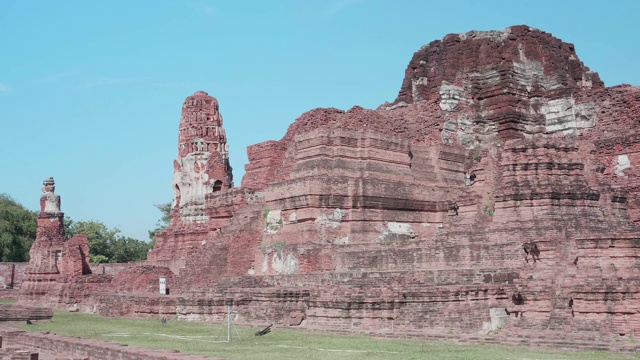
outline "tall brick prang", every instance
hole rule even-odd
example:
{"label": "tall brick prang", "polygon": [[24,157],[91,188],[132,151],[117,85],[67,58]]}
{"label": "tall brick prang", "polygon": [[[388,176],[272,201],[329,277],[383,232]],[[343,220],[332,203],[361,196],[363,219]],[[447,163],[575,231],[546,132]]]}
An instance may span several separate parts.
{"label": "tall brick prang", "polygon": [[229,160],[229,149],[217,99],[201,90],[186,98],[183,104],[179,127],[178,146],[178,155],[174,161],[174,176],[173,183],[174,197],[170,228],[157,235],[157,244],[148,258],[166,264],[174,259],[178,259],[178,265],[171,266],[175,269],[179,267],[187,254],[197,250],[209,232],[219,229],[206,206],[206,197],[221,191],[233,188],[233,175]]}
{"label": "tall brick prang", "polygon": [[186,222],[203,222],[209,219],[204,209],[205,195],[214,192],[233,187],[233,180],[232,169],[229,163],[229,149],[217,99],[202,91],[197,91],[194,95],[187,97],[183,105],[179,128],[179,153],[174,162],[174,179],[173,183],[175,192],[174,207],[178,209],[180,214],[179,220]]}

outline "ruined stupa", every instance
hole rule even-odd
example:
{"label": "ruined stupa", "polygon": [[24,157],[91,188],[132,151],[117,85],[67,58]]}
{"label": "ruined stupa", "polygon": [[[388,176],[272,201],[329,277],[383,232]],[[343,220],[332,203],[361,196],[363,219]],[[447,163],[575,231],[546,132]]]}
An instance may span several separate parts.
{"label": "ruined stupa", "polygon": [[51,176],[43,181],[43,194],[40,199],[40,211],[38,215],[38,225],[36,238],[30,250],[30,258],[26,276],[20,288],[22,298],[37,301],[39,296],[49,296],[61,292],[65,287],[65,283],[74,277],[90,274],[91,272],[88,262],[89,256],[89,247],[87,237],[83,235],[77,235],[70,239],[66,239],[63,219],[65,214],[61,211],[61,196],[55,193],[55,181]]}

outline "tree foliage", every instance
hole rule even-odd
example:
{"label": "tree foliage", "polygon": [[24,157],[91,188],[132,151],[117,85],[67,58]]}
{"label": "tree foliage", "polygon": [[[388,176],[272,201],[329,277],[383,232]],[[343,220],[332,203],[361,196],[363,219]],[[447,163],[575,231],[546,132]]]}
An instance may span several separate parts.
{"label": "tree foliage", "polygon": [[37,228],[37,212],[29,211],[6,194],[0,194],[0,261],[5,262],[23,262],[29,260],[29,252],[31,245],[35,239]]}
{"label": "tree foliage", "polygon": [[114,263],[119,263],[145,260],[148,252],[151,248],[151,244],[143,241],[120,235],[120,230],[116,228],[110,229],[103,223],[95,221],[74,221],[66,218],[65,228],[68,239],[78,234],[83,234],[87,236],[90,249],[90,258],[92,263],[101,263],[105,262]]}
{"label": "tree foliage", "polygon": [[171,216],[172,205],[170,201],[166,203],[156,204],[154,206],[161,211],[162,215],[160,219],[156,223],[156,227],[154,230],[150,230],[148,233],[153,245],[155,245],[156,238],[156,234],[160,231],[166,228],[170,225],[171,220]]}
{"label": "tree foliage", "polygon": [[[79,234],[83,234],[87,236],[89,244],[91,262],[96,263],[108,262],[113,263],[119,263],[145,260],[149,251],[154,244],[121,235],[118,228],[109,228],[103,223],[96,221],[75,221],[65,216],[64,225],[67,239]],[[37,233],[37,213],[28,210],[5,194],[0,194],[0,262],[23,262],[29,260],[29,251]],[[168,214],[171,208],[170,204],[160,204],[156,205],[164,214]],[[167,215],[158,220],[157,227],[168,223],[170,219]]]}

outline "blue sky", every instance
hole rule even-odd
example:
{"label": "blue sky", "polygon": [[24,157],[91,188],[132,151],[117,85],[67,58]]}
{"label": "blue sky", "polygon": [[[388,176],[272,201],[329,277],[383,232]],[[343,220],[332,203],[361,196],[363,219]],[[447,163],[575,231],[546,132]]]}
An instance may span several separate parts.
{"label": "blue sky", "polygon": [[38,210],[42,179],[54,175],[65,213],[77,220],[97,220],[121,229],[124,235],[144,239],[161,214],[152,204],[170,201],[174,158],[177,153],[177,132],[183,98],[201,89],[218,98],[230,146],[230,157],[238,187],[243,176],[247,145],[282,137],[291,123],[304,112],[317,107],[351,108],[355,104],[369,109],[396,98],[410,56],[422,46],[449,33],[503,29],[511,25],[525,24],[547,31],[564,40],[575,44],[579,57],[610,86],[625,83],[640,85],[640,1],[385,1],[362,0],[294,1],[70,1],[4,1],[0,1],[0,189],[28,208]]}

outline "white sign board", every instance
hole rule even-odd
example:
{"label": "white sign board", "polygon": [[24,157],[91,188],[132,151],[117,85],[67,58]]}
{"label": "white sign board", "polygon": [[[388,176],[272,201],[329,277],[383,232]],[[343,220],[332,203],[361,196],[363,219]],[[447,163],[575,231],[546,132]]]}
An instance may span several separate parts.
{"label": "white sign board", "polygon": [[166,295],[166,278],[164,277],[160,277],[159,280],[159,288],[160,294],[165,295]]}

